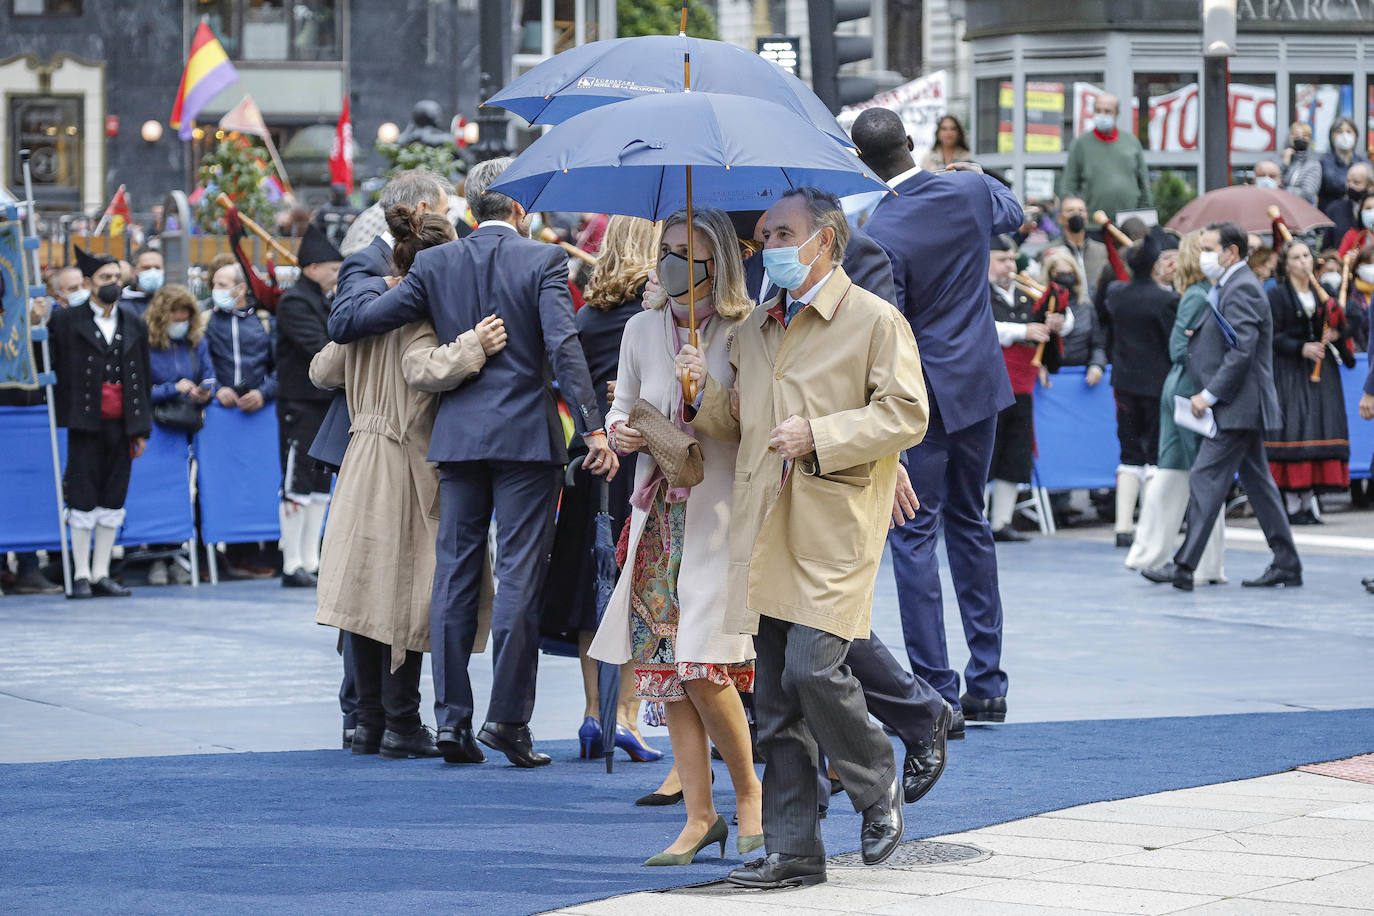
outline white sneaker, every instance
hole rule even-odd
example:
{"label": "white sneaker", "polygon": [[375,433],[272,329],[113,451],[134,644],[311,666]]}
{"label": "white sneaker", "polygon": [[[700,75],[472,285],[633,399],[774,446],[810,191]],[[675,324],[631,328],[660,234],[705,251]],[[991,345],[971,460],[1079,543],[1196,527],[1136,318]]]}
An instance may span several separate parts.
{"label": "white sneaker", "polygon": [[169,581],[167,564],[165,560],[161,559],[155,561],[150,565],[147,577],[147,583],[151,586],[163,586],[167,585]]}

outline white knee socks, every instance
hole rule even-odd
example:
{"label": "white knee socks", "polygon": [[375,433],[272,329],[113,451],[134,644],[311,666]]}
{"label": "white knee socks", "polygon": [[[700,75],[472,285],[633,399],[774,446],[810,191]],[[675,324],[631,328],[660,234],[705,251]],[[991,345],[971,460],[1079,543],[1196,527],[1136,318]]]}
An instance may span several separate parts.
{"label": "white knee socks", "polygon": [[1132,534],[1135,529],[1134,515],[1145,476],[1145,468],[1141,466],[1130,466],[1122,465],[1117,468],[1116,508],[1115,532],[1119,534]]}
{"label": "white knee socks", "polygon": [[73,574],[73,579],[91,579],[91,551],[92,529],[72,527],[70,530],[72,538]]}
{"label": "white knee socks", "polygon": [[302,568],[302,553],[301,549],[302,535],[306,525],[306,516],[305,507],[290,501],[283,500],[279,505],[279,518],[281,531],[280,546],[283,556],[283,573],[288,575]]}
{"label": "white knee socks", "polygon": [[993,479],[992,484],[992,489],[989,514],[991,528],[995,531],[1001,530],[1011,524],[1019,490],[1019,485],[1013,482],[997,479]]}
{"label": "white knee socks", "polygon": [[97,582],[109,576],[111,555],[118,529],[103,524],[95,526],[93,536],[93,546],[90,572],[92,582]]}
{"label": "white knee socks", "polygon": [[312,574],[318,573],[320,561],[320,549],[323,525],[329,503],[320,500],[317,495],[316,499],[302,508],[305,519],[302,533],[301,550],[302,563],[305,570]]}

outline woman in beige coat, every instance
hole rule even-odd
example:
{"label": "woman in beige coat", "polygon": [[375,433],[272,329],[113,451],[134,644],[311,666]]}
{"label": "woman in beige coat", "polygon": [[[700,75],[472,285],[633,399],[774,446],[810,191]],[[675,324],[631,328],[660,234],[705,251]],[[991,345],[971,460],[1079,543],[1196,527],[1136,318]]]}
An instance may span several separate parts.
{"label": "woman in beige coat", "polygon": [[663,704],[688,818],[676,841],[645,865],[686,865],[706,845],[719,843],[723,854],[728,829],[713,806],[708,736],[728,766],[736,793],[739,826],[738,849],[743,853],[762,846],[761,787],[753,767],[751,739],[739,692],[752,690],[752,640],[723,632],[724,588],[736,446],[731,442],[701,438],[706,477],[690,490],[669,487],[637,431],[625,423],[639,398],[690,431],[682,417],[682,393],[674,368],[674,355],[687,338],[687,289],[695,282],[701,346],[716,371],[730,371],[726,342],[732,328],[751,310],[732,224],[722,211],[706,209],[695,212],[694,266],[686,259],[688,226],[684,212],[672,215],[664,224],[658,254],[659,290],[645,298],[646,310],[630,319],[623,334],[614,403],[606,419],[617,451],[641,453],[637,461],[626,563],[588,654],[606,663],[634,662],[637,693],[642,699]]}
{"label": "woman in beige coat", "polygon": [[[421,723],[419,682],[423,653],[429,650],[429,614],[438,514],[438,474],[426,458],[438,402],[437,393],[453,388],[482,368],[487,357],[505,346],[505,333],[499,319],[491,318],[443,347],[427,320],[344,346],[331,343],[311,361],[311,379],[318,387],[346,389],[352,433],[339,474],[325,531],[318,590],[317,623],[352,632],[358,694],[358,720],[352,747],[354,754],[380,753],[389,757],[438,756],[432,734]],[[393,262],[403,276],[419,250],[454,239],[453,227],[440,215],[418,215],[405,206],[394,206],[387,217],[394,240]],[[358,280],[364,302],[395,284],[394,277]],[[489,626],[490,577],[483,600]],[[487,626],[481,626],[476,650],[484,643]]]}

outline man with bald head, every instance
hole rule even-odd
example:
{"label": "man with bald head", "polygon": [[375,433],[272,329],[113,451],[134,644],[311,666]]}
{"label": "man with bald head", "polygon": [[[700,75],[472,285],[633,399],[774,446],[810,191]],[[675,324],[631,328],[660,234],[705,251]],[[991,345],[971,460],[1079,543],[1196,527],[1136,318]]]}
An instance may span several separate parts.
{"label": "man with bald head", "polygon": [[1061,197],[1072,195],[1084,198],[1090,215],[1101,209],[1114,221],[1120,211],[1152,207],[1149,176],[1139,141],[1132,134],[1118,130],[1119,100],[1112,94],[1100,94],[1095,99],[1090,129],[1077,137],[1070,147],[1067,164],[1061,176],[1058,191]]}
{"label": "man with bald head", "polygon": [[1348,168],[1345,181],[1346,193],[1343,198],[1339,198],[1327,204],[1324,212],[1333,222],[1332,226],[1323,231],[1323,248],[1337,248],[1347,231],[1358,226],[1358,213],[1365,197],[1369,193],[1371,184],[1371,165],[1367,162],[1355,161]]}

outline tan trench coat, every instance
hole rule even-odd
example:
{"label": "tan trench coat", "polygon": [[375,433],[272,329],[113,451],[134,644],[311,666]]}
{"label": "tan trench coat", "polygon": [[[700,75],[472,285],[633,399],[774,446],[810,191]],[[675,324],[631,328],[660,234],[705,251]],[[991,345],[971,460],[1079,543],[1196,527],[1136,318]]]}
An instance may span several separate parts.
{"label": "tan trench coat", "polygon": [[[713,438],[740,438],[733,493],[726,631],[757,634],[759,615],[809,626],[851,640],[869,636],[873,591],[891,516],[899,452],[922,441],[928,420],[928,403],[917,346],[908,322],[892,305],[855,285],[838,267],[812,301],[786,328],[768,312],[778,299],[756,308],[735,330],[730,351],[740,393],[739,421],[731,416],[728,389],[710,375],[693,428]],[[816,448],[814,455],[797,460],[784,476],[783,460],[768,447],[771,431],[793,414],[809,419]]]}
{"label": "tan trench coat", "polygon": [[[425,320],[344,346],[331,343],[311,360],[311,381],[321,388],[345,387],[351,420],[350,440],[335,488],[323,540],[316,621],[390,645],[392,671],[404,663],[406,651],[429,652],[429,608],[435,564],[435,543],[439,514],[437,468],[426,460],[438,401],[436,393],[449,390],[484,367],[485,356],[474,330],[461,335],[456,342],[440,347],[432,325]],[[483,650],[489,630],[492,587],[489,569],[484,586],[475,652]]]}

